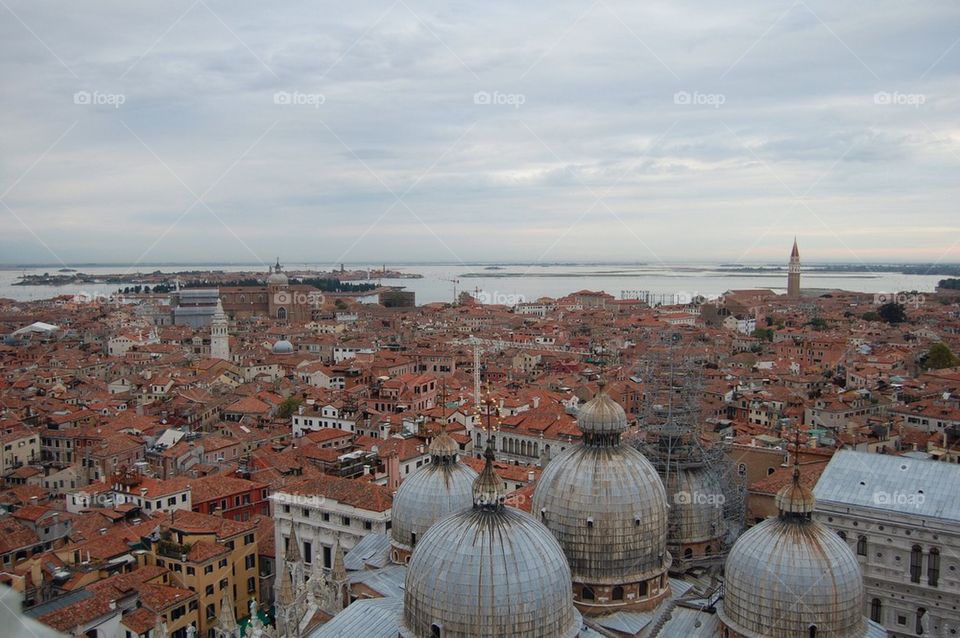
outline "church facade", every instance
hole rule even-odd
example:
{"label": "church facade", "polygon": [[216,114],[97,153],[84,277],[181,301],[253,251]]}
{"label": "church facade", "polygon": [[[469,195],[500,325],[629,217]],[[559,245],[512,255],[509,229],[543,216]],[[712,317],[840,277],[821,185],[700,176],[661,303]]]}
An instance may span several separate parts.
{"label": "church facade", "polygon": [[246,286],[222,287],[218,290],[223,309],[229,318],[233,319],[257,316],[268,316],[272,319],[297,323],[305,323],[314,319],[323,305],[324,299],[323,294],[313,286],[297,284],[291,285],[278,260],[275,266],[271,266],[264,286]]}

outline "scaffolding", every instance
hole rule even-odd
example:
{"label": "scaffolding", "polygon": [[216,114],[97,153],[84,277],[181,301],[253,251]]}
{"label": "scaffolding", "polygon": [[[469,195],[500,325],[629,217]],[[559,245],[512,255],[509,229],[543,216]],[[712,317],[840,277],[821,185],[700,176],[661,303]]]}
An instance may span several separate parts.
{"label": "scaffolding", "polygon": [[677,574],[716,571],[721,568],[730,547],[744,526],[745,481],[733,468],[724,441],[709,441],[703,435],[703,403],[704,397],[703,362],[685,333],[673,333],[651,346],[638,360],[635,373],[644,388],[638,429],[629,439],[656,468],[665,486],[671,509],[668,530],[668,548],[673,556],[672,572]]}

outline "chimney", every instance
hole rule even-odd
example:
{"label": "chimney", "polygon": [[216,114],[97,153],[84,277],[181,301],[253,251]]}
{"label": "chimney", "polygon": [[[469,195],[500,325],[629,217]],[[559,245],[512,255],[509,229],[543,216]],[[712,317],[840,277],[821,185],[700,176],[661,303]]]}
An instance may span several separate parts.
{"label": "chimney", "polygon": [[527,477],[528,483],[532,483],[535,479],[535,472],[531,470],[527,472]]}

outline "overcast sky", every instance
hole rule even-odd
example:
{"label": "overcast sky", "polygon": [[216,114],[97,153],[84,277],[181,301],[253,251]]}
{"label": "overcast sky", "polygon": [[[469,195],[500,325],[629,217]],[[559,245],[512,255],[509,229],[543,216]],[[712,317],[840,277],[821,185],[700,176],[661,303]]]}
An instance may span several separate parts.
{"label": "overcast sky", "polygon": [[806,261],[960,261],[960,4],[955,0],[647,2],[592,1],[426,2],[419,0],[328,2],[176,0],[161,2],[0,0],[0,263],[218,261],[350,262],[514,260],[783,261],[796,234]]}

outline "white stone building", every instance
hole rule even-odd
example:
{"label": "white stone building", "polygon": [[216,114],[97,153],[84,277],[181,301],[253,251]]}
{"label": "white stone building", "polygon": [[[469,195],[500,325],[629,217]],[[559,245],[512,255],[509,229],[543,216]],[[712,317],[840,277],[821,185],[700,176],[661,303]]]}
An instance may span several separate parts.
{"label": "white stone building", "polygon": [[960,490],[960,466],[934,461],[845,450],[837,453],[831,460],[815,488],[816,506],[815,518],[841,535],[856,553],[864,576],[866,616],[881,624],[896,638],[923,636],[960,636]]}

